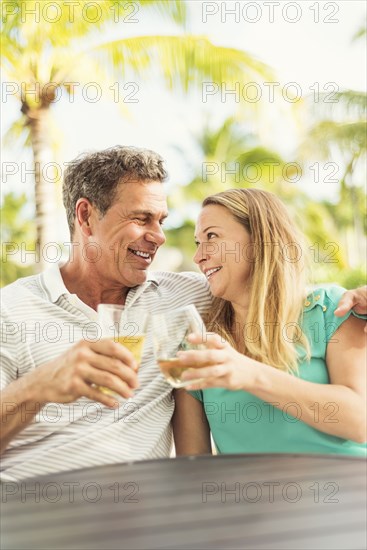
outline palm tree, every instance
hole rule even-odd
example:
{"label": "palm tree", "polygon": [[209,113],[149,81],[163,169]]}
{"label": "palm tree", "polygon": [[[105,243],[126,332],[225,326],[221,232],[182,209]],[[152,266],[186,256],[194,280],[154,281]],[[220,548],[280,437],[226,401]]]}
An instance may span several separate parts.
{"label": "palm tree", "polygon": [[[206,122],[200,135],[196,136],[196,142],[201,152],[202,162],[191,182],[181,189],[187,199],[202,200],[209,194],[216,193],[232,187],[245,187],[258,186],[272,189],[273,171],[275,186],[278,182],[284,162],[277,153],[259,145],[256,137],[248,132],[241,122],[240,116],[227,118],[220,127],[214,128]],[[274,171],[269,169],[270,164],[277,167]],[[175,203],[179,203],[176,198]]]}
{"label": "palm tree", "polygon": [[[176,187],[174,192],[169,197],[169,206],[172,213],[169,220],[177,220],[176,226],[166,230],[167,244],[177,248],[183,253],[183,262],[180,268],[184,270],[194,268],[191,258],[194,252],[194,227],[200,204],[206,196],[233,187],[247,187],[252,185],[244,180],[245,164],[259,161],[258,149],[255,145],[256,141],[254,136],[249,133],[241,123],[241,115],[228,117],[220,126],[215,127],[206,119],[198,135],[193,136],[194,142],[200,153],[200,162],[194,167],[194,171],[191,181],[185,185]],[[263,159],[274,159],[274,152],[263,149]],[[264,186],[264,177],[261,182]]]}
{"label": "palm tree", "polygon": [[329,206],[329,211],[333,216],[339,229],[343,230],[346,237],[345,245],[348,252],[350,265],[356,266],[365,255],[365,237],[366,229],[363,222],[366,215],[366,195],[362,188],[358,186],[358,168],[362,168],[365,163],[367,152],[367,123],[366,119],[367,101],[367,93],[351,90],[347,90],[337,94],[337,113],[334,105],[333,114],[338,115],[342,120],[337,119],[336,116],[315,123],[311,128],[303,146],[304,152],[313,154],[324,159],[332,159],[335,151],[343,161],[343,167],[340,179],[339,200],[337,204]]}
{"label": "palm tree", "polygon": [[[333,218],[325,204],[315,202],[298,187],[292,184],[292,180],[297,174],[297,163],[288,163],[275,151],[260,145],[256,136],[249,134],[238,118],[230,117],[218,128],[214,128],[208,123],[204,124],[203,130],[195,139],[201,153],[201,160],[191,181],[178,189],[170,197],[170,205],[173,212],[173,219],[179,220],[176,226],[166,231],[168,245],[179,248],[184,254],[182,269],[193,269],[191,259],[194,252],[194,221],[199,210],[198,206],[206,196],[231,188],[252,187],[261,188],[274,193],[285,202],[305,235],[310,249],[309,256],[314,258],[312,278],[322,280],[328,277],[337,278],[337,274],[345,265],[342,250],[331,250],[326,247],[333,241],[336,229]],[[328,271],[322,270],[323,264],[321,256],[327,256],[331,252],[335,252],[332,259],[336,260],[336,265],[332,264],[333,270],[327,263]],[[313,246],[315,242],[319,243],[316,251]]]}
{"label": "palm tree", "polygon": [[[337,204],[324,202],[339,230],[340,238],[344,237],[340,230],[345,234],[344,242],[349,258],[349,265],[357,266],[366,255],[366,228],[367,200],[366,194],[362,186],[358,186],[358,181],[365,180],[365,164],[367,152],[367,93],[354,90],[344,90],[333,95],[333,103],[324,102],[325,94],[321,94],[316,105],[316,114],[325,118],[314,123],[311,127],[301,149],[303,156],[313,155],[325,159],[332,159],[336,151],[344,163],[343,171],[340,180],[339,199]],[[353,36],[353,41],[364,39],[367,30],[364,24]],[[358,175],[358,170],[361,166],[363,175]]]}
{"label": "palm tree", "polygon": [[[10,2],[16,8],[2,19],[1,38],[3,72],[16,89],[16,95],[20,103],[21,121],[16,121],[13,130],[26,130],[32,150],[35,172],[35,206],[37,245],[42,250],[47,241],[48,228],[52,222],[53,188],[45,179],[42,167],[52,160],[52,141],[50,133],[50,109],[58,98],[58,93],[63,89],[69,94],[74,94],[74,87],[70,84],[77,82],[82,84],[98,77],[102,82],[112,75],[120,79],[129,71],[145,75],[151,71],[161,74],[170,89],[178,87],[186,91],[192,86],[200,86],[205,79],[218,83],[225,82],[229,85],[238,80],[245,82],[260,76],[269,78],[269,71],[266,66],[243,51],[217,46],[204,37],[183,34],[164,36],[140,36],[107,40],[105,31],[110,29],[118,10],[126,10],[126,6],[137,6],[140,12],[151,9],[183,26],[186,20],[186,3],[180,0],[143,0],[128,4],[123,0],[107,0],[99,3],[98,18],[89,11],[88,17],[75,17],[71,22],[70,13],[62,0],[55,0],[52,4],[58,6],[59,19],[50,21],[52,15],[42,16],[42,2],[30,0]],[[40,20],[33,16],[24,16],[25,10],[37,9],[41,10]]]}

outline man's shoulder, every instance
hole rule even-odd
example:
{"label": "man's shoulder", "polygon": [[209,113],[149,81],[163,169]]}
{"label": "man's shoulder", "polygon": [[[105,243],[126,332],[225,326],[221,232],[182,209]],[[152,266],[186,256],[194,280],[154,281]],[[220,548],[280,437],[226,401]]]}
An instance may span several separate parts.
{"label": "man's shoulder", "polygon": [[160,298],[160,307],[178,308],[190,304],[194,304],[197,308],[200,314],[206,313],[211,303],[212,299],[208,283],[203,275],[193,272],[182,272],[178,273],[172,272],[154,272],[154,277],[158,285],[158,294]]}
{"label": "man's shoulder", "polygon": [[151,273],[160,285],[174,286],[173,285],[188,286],[192,285],[197,288],[201,288],[206,291],[209,287],[206,278],[202,274],[194,272],[174,272],[156,271]]}
{"label": "man's shoulder", "polygon": [[38,274],[18,279],[2,288],[1,289],[1,305],[6,307],[13,306],[18,302],[34,296],[41,297],[44,293],[40,280],[40,275]]}

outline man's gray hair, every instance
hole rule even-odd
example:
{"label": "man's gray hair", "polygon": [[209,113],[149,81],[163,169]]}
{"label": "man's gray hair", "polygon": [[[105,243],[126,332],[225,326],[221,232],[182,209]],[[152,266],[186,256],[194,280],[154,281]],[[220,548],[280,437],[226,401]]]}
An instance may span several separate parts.
{"label": "man's gray hair", "polygon": [[69,163],[64,175],[63,192],[63,203],[66,210],[68,225],[72,236],[74,231],[76,202],[81,198],[86,198],[97,208],[103,217],[114,202],[119,184],[134,181],[142,182],[151,181],[163,182],[167,178],[167,173],[163,165],[163,160],[161,156],[151,150],[140,148],[124,146],[116,146],[102,151],[84,153]]}

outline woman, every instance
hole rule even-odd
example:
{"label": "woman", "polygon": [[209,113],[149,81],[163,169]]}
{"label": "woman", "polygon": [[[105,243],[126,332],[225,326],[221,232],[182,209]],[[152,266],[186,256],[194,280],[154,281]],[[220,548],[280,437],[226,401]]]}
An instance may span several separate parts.
{"label": "woman", "polygon": [[[180,358],[193,368],[185,372],[184,379],[190,382],[187,390],[176,391],[176,409],[173,422],[177,454],[210,453],[210,428],[218,453],[257,452],[333,453],[366,456],[366,346],[362,320],[352,311],[342,317],[335,317],[334,311],[344,290],[339,287],[321,286],[306,296],[304,254],[300,245],[300,238],[283,204],[273,194],[257,189],[235,189],[213,195],[205,199],[196,230],[197,252],[194,259],[208,280],[214,299],[211,311],[205,321],[209,334],[206,339],[207,350],[179,352]],[[191,335],[191,343],[202,342],[201,336]]]}

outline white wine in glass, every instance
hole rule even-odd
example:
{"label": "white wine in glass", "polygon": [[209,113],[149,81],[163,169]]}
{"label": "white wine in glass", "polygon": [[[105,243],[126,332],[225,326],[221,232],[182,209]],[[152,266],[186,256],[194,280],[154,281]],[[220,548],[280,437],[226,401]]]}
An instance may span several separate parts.
{"label": "white wine in glass", "polygon": [[152,318],[153,332],[153,339],[156,357],[159,368],[169,384],[175,388],[180,388],[190,384],[190,381],[182,381],[182,373],[191,368],[190,365],[184,364],[176,355],[178,351],[205,349],[204,344],[192,344],[187,341],[187,336],[191,333],[196,333],[205,335],[205,328],[203,320],[194,305],[190,305],[153,316]]}
{"label": "white wine in glass", "polygon": [[[98,315],[98,322],[100,326],[103,338],[110,338],[126,347],[133,355],[136,361],[140,366],[145,339],[148,314],[145,310],[136,306],[126,307],[126,306],[111,304],[99,304],[97,309]],[[99,390],[106,394],[121,397],[109,388],[102,386],[96,386]]]}

